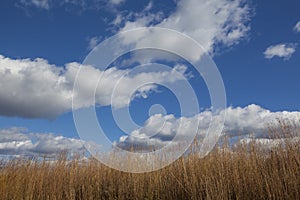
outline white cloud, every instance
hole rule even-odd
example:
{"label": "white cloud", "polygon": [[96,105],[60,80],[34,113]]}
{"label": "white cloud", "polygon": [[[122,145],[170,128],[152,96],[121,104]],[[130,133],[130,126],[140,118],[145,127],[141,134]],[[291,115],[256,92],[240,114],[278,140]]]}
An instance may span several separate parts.
{"label": "white cloud", "polygon": [[118,14],[114,20],[113,20],[111,24],[115,26],[121,25],[119,24],[122,23],[122,18],[123,16],[119,14]]}
{"label": "white cloud", "polygon": [[59,75],[65,73],[63,69],[53,65],[49,64],[46,60],[38,58],[34,60],[26,59],[10,59],[0,55],[0,114],[8,116],[35,117],[42,117],[51,118],[70,109],[70,107],[72,96],[72,83],[67,80],[65,76]]}
{"label": "white cloud", "polygon": [[19,156],[21,155],[26,156],[41,155],[45,154],[49,155],[54,156],[66,150],[70,153],[79,153],[84,151],[83,144],[88,143],[81,140],[73,138],[69,138],[62,136],[56,135],[52,133],[35,133],[29,132],[24,128],[17,128],[13,127],[8,129],[0,129],[0,155],[4,155]]}
{"label": "white cloud", "polygon": [[265,57],[265,58],[270,59],[276,56],[282,58],[284,58],[286,60],[290,59],[290,58],[292,55],[296,50],[296,44],[290,43],[284,43],[286,44],[281,44],[273,45],[267,48],[264,53]]}
{"label": "white cloud", "polygon": [[39,8],[48,10],[50,7],[49,0],[21,0],[21,2],[22,4],[27,6],[31,6],[31,5],[36,7]]}
{"label": "white cloud", "polygon": [[153,7],[153,3],[151,0],[144,9],[144,11],[148,11],[152,9]]}
{"label": "white cloud", "polygon": [[76,11],[80,11],[80,12],[88,10],[100,10],[109,7],[106,5],[112,5],[111,3],[106,0],[19,0],[19,4],[23,6],[30,7],[34,7],[42,9],[48,10],[52,9],[56,7],[61,7],[65,9],[67,11],[72,11],[70,10]]}
{"label": "white cloud", "polygon": [[[166,71],[147,72],[131,75],[128,70],[119,70],[113,67],[105,71],[103,71],[91,66],[82,66],[78,63],[67,63],[64,68],[49,64],[46,60],[39,58],[34,60],[26,59],[11,59],[0,55],[0,115],[9,116],[16,116],[32,118],[53,118],[72,109],[72,95],[77,99],[75,107],[77,108],[88,107],[94,104],[93,99],[89,94],[94,94],[94,90],[100,77],[102,78],[95,95],[96,103],[101,106],[106,106],[111,104],[111,98],[114,90],[114,102],[113,106],[119,108],[128,105],[136,89],[145,94],[154,90],[156,86],[137,88],[145,82],[152,81],[158,84],[169,83],[173,83],[184,78],[184,70],[180,67],[176,67],[172,70]],[[73,93],[73,87],[77,73],[81,66],[81,73],[77,80],[79,87]],[[122,77],[122,83],[116,89],[115,86]]]}
{"label": "white cloud", "polygon": [[109,2],[114,5],[118,5],[124,2],[126,0],[110,0]]}
{"label": "white cloud", "polygon": [[[197,128],[197,121],[200,120],[198,135],[200,141],[206,133],[208,127],[211,120],[212,114],[210,111],[205,111],[193,117],[187,118],[186,117],[176,118],[172,115],[167,115],[163,116],[159,114],[151,116],[145,123],[144,127],[134,131],[128,136],[122,136],[115,144],[121,147],[126,148],[133,146],[138,146],[140,150],[144,147],[149,150],[150,146],[160,147],[164,146],[170,142],[177,133],[178,135],[174,144],[184,141],[185,137]],[[253,141],[267,148],[274,147],[282,142],[282,138],[269,136],[270,127],[277,125],[277,119],[289,120],[299,126],[300,118],[300,112],[290,112],[286,111],[274,112],[264,109],[256,105],[250,105],[243,108],[239,107],[235,108],[230,107],[226,109],[226,118],[224,134],[231,138],[239,136],[242,142],[247,143]],[[83,145],[96,148],[99,150],[100,146],[92,142],[62,136],[51,133],[36,133],[30,132],[25,128],[17,128],[14,127],[6,129],[0,129],[0,155],[23,156],[43,155],[44,154],[54,156],[65,150],[71,153],[76,153],[85,151]],[[299,129],[289,130],[286,125],[285,130],[278,130],[278,134],[284,131],[291,133],[290,137],[285,136],[288,140],[296,142],[300,140]],[[218,115],[214,116],[218,120],[222,121],[222,112]],[[178,131],[179,126],[183,127]]]}
{"label": "white cloud", "polygon": [[101,37],[96,36],[94,37],[89,38],[88,43],[88,50],[92,50],[93,49],[97,46],[101,39]]}
{"label": "white cloud", "polygon": [[281,146],[282,147],[286,144],[292,144],[299,145],[300,143],[300,137],[298,136],[294,136],[296,137],[288,138],[277,138],[273,139],[263,138],[245,138],[241,140],[241,143],[244,144],[253,144],[257,145],[263,150],[268,150],[277,147]]}
{"label": "white cloud", "polygon": [[[189,118],[182,117],[177,119],[172,115],[163,116],[159,114],[150,117],[141,129],[133,131],[129,136],[122,136],[116,144],[124,148],[134,145],[143,145],[149,149],[149,145],[154,145],[159,147],[163,146],[172,140],[174,136],[178,134],[181,139],[194,131],[197,127],[197,120],[199,120],[198,138],[201,140],[206,133],[213,116],[218,121],[222,122],[224,109],[218,115],[214,115],[209,111],[204,111],[193,117]],[[239,107],[235,108],[230,107],[225,110],[226,114],[226,120],[224,126],[223,134],[224,134],[232,138],[238,136],[242,138],[246,138],[249,137],[258,139],[267,138],[269,137],[269,127],[277,124],[277,119],[281,119],[299,122],[300,120],[300,112],[289,112],[285,111],[279,112],[274,112],[264,109],[257,105],[250,105],[243,108]],[[178,130],[179,124],[185,128]],[[174,141],[175,143],[180,142],[180,140]]]}
{"label": "white cloud", "polygon": [[300,21],[298,21],[294,27],[294,31],[298,33],[300,33]]}
{"label": "white cloud", "polygon": [[[240,0],[231,1],[227,0],[179,0],[177,4],[175,11],[168,16],[164,16],[160,13],[162,12],[152,13],[148,10],[145,10],[141,13],[134,15],[136,16],[135,20],[125,21],[125,26],[119,30],[122,31],[128,30],[140,27],[160,27],[173,29],[188,35],[200,43],[204,48],[206,50],[211,53],[215,50],[215,46],[220,43],[224,45],[229,46],[238,43],[244,37],[245,37],[250,29],[248,23],[251,13],[251,11],[248,5],[244,4],[244,1]],[[146,42],[153,43],[157,43],[168,47],[174,45],[177,40],[172,40],[169,35],[159,34],[152,34],[146,31],[144,37],[132,35],[131,37],[126,39],[136,41],[136,47]],[[191,55],[191,58],[198,59],[200,53],[183,44],[184,45],[180,45],[181,50]]]}

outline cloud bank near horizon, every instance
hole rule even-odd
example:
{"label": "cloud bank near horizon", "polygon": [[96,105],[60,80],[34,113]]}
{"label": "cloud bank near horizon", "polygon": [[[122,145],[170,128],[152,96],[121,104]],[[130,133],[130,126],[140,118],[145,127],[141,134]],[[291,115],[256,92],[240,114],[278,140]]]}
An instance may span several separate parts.
{"label": "cloud bank near horizon", "polygon": [[30,132],[25,128],[16,127],[12,127],[7,129],[0,129],[0,155],[13,156],[34,156],[39,155],[56,156],[62,152],[67,151],[70,153],[79,153],[84,151],[84,147],[83,145],[85,142],[79,139],[72,138],[56,135],[53,133],[34,133]]}
{"label": "cloud bank near horizon", "polygon": [[[148,149],[152,146],[161,147],[169,143],[174,138],[175,134],[179,134],[178,140],[173,142],[175,145],[180,143],[180,139],[191,132],[190,131],[195,129],[195,121],[200,120],[198,134],[198,139],[201,141],[206,132],[213,114],[209,111],[204,111],[193,117],[187,118],[176,118],[172,115],[153,115],[147,120],[142,128],[132,132],[130,136],[123,136],[113,144],[122,148],[127,149],[132,146],[137,146]],[[267,147],[279,142],[278,137],[272,138],[269,134],[269,128],[278,125],[277,120],[279,119],[297,123],[300,123],[300,112],[296,111],[292,112],[284,111],[276,112],[272,112],[257,105],[252,104],[243,108],[239,107],[234,108],[230,107],[225,110],[227,115],[223,131],[223,135],[233,139],[238,136],[242,141],[247,142],[254,139]],[[83,141],[79,139],[65,137],[51,133],[33,133],[23,128],[11,127],[13,128],[0,129],[0,154],[3,155],[17,156],[48,155],[54,156],[65,150],[76,153],[84,151],[83,144],[88,145],[93,145],[97,148],[101,148],[99,145],[89,141]],[[185,128],[178,132],[178,127],[180,123]],[[149,137],[153,132],[159,130],[156,135]],[[299,132],[292,136],[297,138],[300,137]],[[216,116],[217,120],[221,120],[221,114]]]}
{"label": "cloud bank near horizon", "polygon": [[[243,138],[249,137],[259,139],[266,139],[271,137],[269,128],[277,125],[278,119],[299,123],[300,121],[300,112],[296,111],[292,112],[285,111],[277,112],[272,112],[257,105],[253,104],[243,108],[239,107],[234,108],[230,107],[223,110],[217,114],[214,114],[210,111],[205,111],[198,114],[193,117],[187,118],[186,117],[176,118],[172,115],[167,115],[163,116],[159,114],[152,116],[147,120],[142,128],[134,131],[128,135],[120,137],[119,141],[115,142],[115,145],[125,148],[132,146],[141,146],[147,148],[149,145],[152,146],[162,147],[170,142],[179,143],[181,142],[180,138],[191,133],[192,131],[196,130],[198,125],[198,139],[201,140],[206,134],[212,119],[213,118],[221,123],[223,119],[224,112],[226,113],[226,117],[223,132],[223,134],[230,138],[238,137]],[[180,134],[179,140],[173,141],[172,140],[176,134]],[[157,130],[161,130],[153,136],[152,135]],[[179,126],[185,127],[179,130]]]}

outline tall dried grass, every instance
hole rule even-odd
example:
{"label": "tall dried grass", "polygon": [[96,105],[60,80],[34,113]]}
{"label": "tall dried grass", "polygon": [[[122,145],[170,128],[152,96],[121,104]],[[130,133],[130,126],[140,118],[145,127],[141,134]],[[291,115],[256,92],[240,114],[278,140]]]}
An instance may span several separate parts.
{"label": "tall dried grass", "polygon": [[[107,167],[91,158],[82,162],[80,158],[69,160],[63,153],[57,162],[51,163],[44,161],[28,159],[18,160],[12,160],[8,162],[1,162],[0,171],[0,199],[47,199],[51,200],[60,199],[296,199],[300,199],[300,148],[299,141],[294,141],[289,137],[285,137],[284,142],[267,150],[263,145],[255,142],[241,143],[233,149],[228,150],[228,147],[217,148],[207,156],[201,160],[195,152],[186,157],[182,157],[171,165],[160,170],[149,173],[136,174],[121,172]],[[285,124],[281,124],[281,130],[287,134]],[[280,128],[275,130],[280,132]],[[299,130],[295,131],[299,134]]]}

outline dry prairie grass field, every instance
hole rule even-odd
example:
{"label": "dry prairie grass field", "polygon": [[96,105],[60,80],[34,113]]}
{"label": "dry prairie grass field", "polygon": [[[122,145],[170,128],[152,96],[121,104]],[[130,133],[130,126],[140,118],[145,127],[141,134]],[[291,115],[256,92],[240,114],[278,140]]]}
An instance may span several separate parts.
{"label": "dry prairie grass field", "polygon": [[[289,137],[290,129],[281,124],[280,134],[285,134],[284,139],[280,139],[281,142],[266,149],[264,143],[252,142],[242,142],[229,149],[224,142],[222,147],[215,148],[209,155],[203,158],[199,158],[196,153],[191,153],[187,156],[182,157],[172,164],[160,170],[148,173],[126,173],[112,169],[91,158],[83,160],[79,157],[70,159],[65,154],[61,154],[57,161],[51,162],[39,159],[16,159],[8,161],[2,161],[0,165],[0,199],[47,199],[51,200],[58,199],[300,199],[300,145],[298,136]],[[292,130],[293,134],[299,134],[299,130]],[[270,131],[278,132],[276,128]],[[276,140],[274,134],[271,139]],[[125,163],[127,158],[123,158]]]}

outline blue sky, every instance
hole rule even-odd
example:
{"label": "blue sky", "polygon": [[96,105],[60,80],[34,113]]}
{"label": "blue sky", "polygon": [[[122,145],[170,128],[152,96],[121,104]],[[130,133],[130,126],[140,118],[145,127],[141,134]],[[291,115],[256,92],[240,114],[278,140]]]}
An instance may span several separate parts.
{"label": "blue sky", "polygon": [[[52,135],[44,139],[36,140],[41,143],[49,140],[50,152],[72,145],[72,138],[79,138],[73,121],[69,95],[72,77],[91,50],[98,44],[117,33],[139,27],[161,27],[170,28],[186,34],[201,44],[216,63],[225,84],[229,116],[225,125],[228,131],[257,131],[259,136],[263,131],[262,125],[254,125],[259,121],[284,116],[299,119],[300,97],[299,89],[300,59],[300,2],[296,0],[254,1],[241,1],[216,0],[207,5],[209,1],[183,0],[150,1],[116,0],[61,1],[51,0],[3,0],[0,7],[0,22],[1,26],[0,39],[0,72],[1,76],[0,91],[0,153],[17,154],[24,152],[35,152],[38,147],[30,135]],[[140,95],[145,97],[134,98],[130,105],[130,111],[134,120],[142,128],[135,133],[141,135],[144,127],[153,127],[148,120],[148,111],[152,104],[161,104],[165,106],[166,114],[174,114],[173,118],[157,117],[168,121],[172,127],[181,116],[176,99],[166,88],[151,85],[151,89],[143,89]],[[100,88],[97,110],[97,116],[111,140],[116,141],[124,134],[116,124],[111,113],[111,106],[103,96],[112,91],[105,91]],[[182,76],[188,76],[189,72],[193,74],[189,79],[195,90],[200,101],[199,105],[202,111],[210,108],[209,94],[201,77],[196,77],[188,62],[181,60],[164,60],[163,64],[169,64],[173,67],[180,65],[185,66]],[[124,67],[122,61],[137,58],[129,53],[111,66],[116,70],[107,76],[114,74],[118,77],[133,66]],[[157,79],[159,83],[170,84],[180,80],[172,75],[172,70],[166,77],[151,70],[148,75]],[[56,88],[54,82],[61,78],[66,83]],[[138,75],[127,81],[131,86],[137,83]],[[149,52],[136,53],[138,58],[148,55],[156,55]],[[64,139],[59,145],[53,141],[58,140],[57,135],[62,135]],[[94,74],[101,73],[90,68],[90,75],[85,82]],[[16,139],[21,135],[25,137],[24,141]],[[23,143],[31,139],[30,145]],[[76,139],[75,149],[79,146]],[[163,42],[169,38],[162,38]],[[115,81],[108,80],[108,84]]]}

